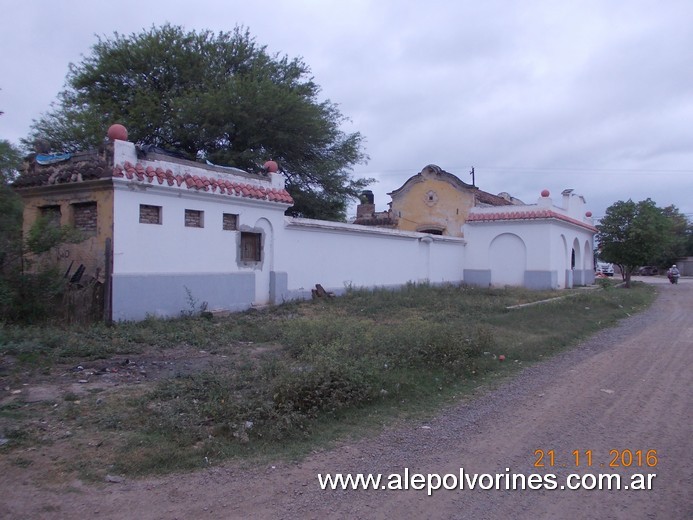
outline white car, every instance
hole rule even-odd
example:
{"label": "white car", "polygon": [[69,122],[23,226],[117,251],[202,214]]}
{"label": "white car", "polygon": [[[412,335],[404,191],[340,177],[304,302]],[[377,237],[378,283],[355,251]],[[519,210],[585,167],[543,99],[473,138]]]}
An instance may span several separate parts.
{"label": "white car", "polygon": [[601,274],[607,276],[613,276],[614,274],[614,269],[613,264],[609,263],[601,262],[597,262],[596,273],[597,275]]}

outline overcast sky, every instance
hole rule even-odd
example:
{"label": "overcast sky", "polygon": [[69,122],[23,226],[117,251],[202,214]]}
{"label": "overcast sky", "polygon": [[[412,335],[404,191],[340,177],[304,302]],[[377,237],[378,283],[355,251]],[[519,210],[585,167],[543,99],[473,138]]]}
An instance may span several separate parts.
{"label": "overcast sky", "polygon": [[355,176],[377,178],[372,188],[378,210],[386,209],[390,193],[428,164],[436,164],[470,183],[470,167],[475,166],[477,187],[495,194],[504,191],[533,204],[544,187],[557,196],[568,187],[583,195],[595,216],[603,215],[607,207],[617,200],[652,198],[659,206],[674,205],[693,218],[693,2],[689,0],[579,0],[424,0],[304,0],[88,1],[0,0],[0,111],[0,138],[16,143],[28,135],[31,122],[46,112],[64,86],[69,63],[79,63],[99,37],[111,38],[115,31],[126,36],[168,22],[192,30],[228,31],[242,25],[272,53],[304,58],[325,98],[339,105],[341,113],[352,120],[343,130],[364,134],[369,162],[354,169]]}

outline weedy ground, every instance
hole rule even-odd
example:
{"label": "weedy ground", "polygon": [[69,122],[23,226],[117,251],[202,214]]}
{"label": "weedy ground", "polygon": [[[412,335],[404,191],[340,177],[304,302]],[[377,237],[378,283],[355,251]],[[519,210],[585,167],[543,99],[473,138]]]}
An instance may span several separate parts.
{"label": "weedy ground", "polygon": [[[446,404],[561,350],[631,314],[644,310],[654,299],[654,291],[642,283],[627,291],[608,283],[597,288],[539,292],[520,289],[482,289],[463,286],[408,285],[400,290],[350,290],[342,297],[297,302],[220,317],[188,316],[173,320],[149,319],[142,322],[67,328],[58,326],[22,327],[5,325],[0,330],[0,453],[19,466],[44,465],[46,474],[78,474],[82,478],[102,479],[106,474],[141,475],[193,469],[236,457],[256,462],[269,457],[300,458],[303,454],[346,436],[368,434],[394,421],[433,414]],[[543,304],[510,307],[551,299]]]}

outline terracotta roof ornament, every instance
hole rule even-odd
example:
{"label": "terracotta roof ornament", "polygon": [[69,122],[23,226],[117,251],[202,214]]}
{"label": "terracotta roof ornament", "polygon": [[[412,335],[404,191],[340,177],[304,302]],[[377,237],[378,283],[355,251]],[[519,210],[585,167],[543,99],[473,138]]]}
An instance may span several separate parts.
{"label": "terracotta roof ornament", "polygon": [[123,141],[128,141],[128,132],[125,126],[117,123],[110,126],[107,132],[107,136],[110,141],[120,140]]}

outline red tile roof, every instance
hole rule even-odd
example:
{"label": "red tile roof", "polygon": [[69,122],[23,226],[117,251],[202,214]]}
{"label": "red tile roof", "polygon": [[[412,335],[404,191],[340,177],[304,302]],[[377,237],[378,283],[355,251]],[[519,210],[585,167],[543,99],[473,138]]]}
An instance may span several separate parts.
{"label": "red tile roof", "polygon": [[556,219],[571,223],[585,228],[596,233],[597,229],[593,225],[565,215],[549,209],[536,209],[532,210],[505,212],[496,212],[486,213],[470,212],[467,218],[467,222],[482,222],[508,220],[521,220]]}
{"label": "red tile roof", "polygon": [[183,175],[179,174],[175,175],[170,169],[165,170],[161,167],[155,168],[151,166],[144,167],[140,162],[135,165],[126,161],[123,165],[116,165],[113,170],[113,177],[151,183],[155,181],[162,186],[166,182],[168,186],[180,186],[184,183],[188,189],[194,189],[233,196],[237,196],[287,204],[293,204],[293,197],[284,189],[269,188],[210,177],[194,175],[187,173]]}

